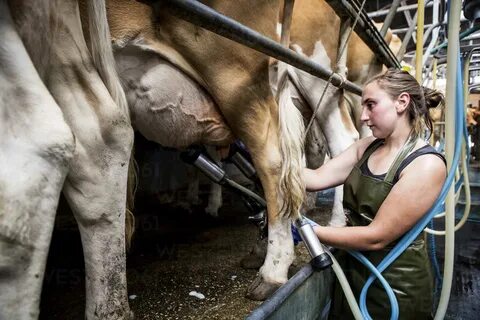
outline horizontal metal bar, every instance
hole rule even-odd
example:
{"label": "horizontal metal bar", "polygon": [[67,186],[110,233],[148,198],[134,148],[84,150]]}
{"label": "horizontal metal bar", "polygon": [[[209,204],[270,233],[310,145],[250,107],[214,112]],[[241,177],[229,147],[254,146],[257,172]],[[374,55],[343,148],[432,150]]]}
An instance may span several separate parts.
{"label": "horizontal metal bar", "polygon": [[[396,34],[403,33],[407,32],[409,28],[400,28],[398,29],[391,29],[392,33]],[[437,27],[438,26],[442,26],[448,24],[445,22],[440,22],[442,23],[434,24],[428,24],[424,25],[424,28],[429,28],[433,26]],[[469,20],[461,18],[461,22],[466,22]],[[415,27],[415,31],[417,29],[416,25]]]}
{"label": "horizontal metal bar", "polygon": [[[480,30],[480,26],[475,26],[473,27],[468,29],[460,33],[459,36],[460,40],[464,39],[473,33],[478,32],[476,31]],[[448,39],[441,44],[433,49],[432,48],[431,54],[434,54],[443,48],[446,48],[448,45]]]}
{"label": "horizontal metal bar", "polygon": [[464,45],[460,47],[461,53],[468,52],[473,51],[471,50],[478,51],[480,50],[480,44],[475,44],[473,45]]}
{"label": "horizontal metal bar", "polygon": [[320,271],[315,271],[309,263],[303,267],[291,278],[283,285],[269,298],[253,311],[245,320],[263,320],[292,319],[297,318],[300,313],[302,314],[301,319],[325,319],[330,309],[330,303],[331,299],[330,294],[334,281],[334,276],[331,268]]}
{"label": "horizontal metal bar", "polygon": [[[350,17],[354,21],[359,14],[359,17],[355,29],[356,32],[365,43],[375,54],[380,62],[389,67],[401,68],[400,64],[380,33],[364,10],[359,11],[360,6],[357,1],[353,0],[348,1],[346,0],[325,0],[334,10],[339,17]],[[355,7],[351,4],[356,4]]]}
{"label": "horizontal metal bar", "polygon": [[343,88],[360,96],[363,89],[349,81],[344,81],[339,75],[327,70],[318,64],[309,59],[304,57],[289,49],[284,47],[275,41],[243,25],[232,19],[221,14],[209,7],[197,1],[189,0],[165,0],[152,4],[160,10],[168,10],[172,14],[193,24],[197,25],[231,40],[239,43],[289,64],[308,73],[326,80],[331,78],[331,83],[337,87]]}
{"label": "horizontal metal bar", "polygon": [[[398,34],[407,32],[410,29],[408,28],[402,28],[398,29],[393,29],[391,30],[393,34]],[[432,24],[428,24],[423,26],[425,27],[423,28],[427,28],[432,26]],[[418,29],[417,28],[415,25],[414,30]]]}
{"label": "horizontal metal bar", "polygon": [[[368,17],[371,18],[383,16],[387,15],[389,11],[389,9],[385,9],[387,10],[381,10],[373,12],[368,13]],[[419,8],[417,4],[413,4],[413,5],[402,6],[397,9],[396,12],[401,12],[415,9]],[[434,4],[430,2],[424,7],[430,7]]]}
{"label": "horizontal metal bar", "polygon": [[480,39],[480,33],[476,33],[460,40],[461,41],[465,41],[476,40]]}

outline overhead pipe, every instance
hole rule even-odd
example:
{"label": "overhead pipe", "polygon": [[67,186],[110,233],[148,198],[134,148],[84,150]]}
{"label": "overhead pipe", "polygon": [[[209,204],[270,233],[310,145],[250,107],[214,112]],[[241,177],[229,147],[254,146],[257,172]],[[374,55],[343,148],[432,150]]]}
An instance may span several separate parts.
{"label": "overhead pipe", "polygon": [[[426,31],[429,32],[428,30],[441,26],[446,25],[446,22],[440,22],[442,23],[437,23],[427,24],[423,26],[426,28],[430,28]],[[408,28],[400,28],[396,29],[391,29],[392,33],[397,34],[399,34],[407,32],[410,29]],[[469,20],[466,19],[461,19],[461,22],[465,22]],[[427,33],[425,33],[424,38],[427,38]],[[434,16],[434,13],[433,14]]]}
{"label": "overhead pipe", "polygon": [[[397,59],[401,61],[403,59],[406,49],[407,45],[410,40],[410,39],[412,36],[414,29],[416,26],[415,24],[411,24],[402,42],[402,44],[397,54]],[[414,16],[413,20],[416,20],[418,11],[417,11]]]}
{"label": "overhead pipe", "polygon": [[232,19],[221,14],[209,7],[197,1],[191,0],[166,0],[160,2],[158,1],[153,3],[154,10],[163,10],[168,9],[170,13],[184,20],[213,32],[217,34],[284,62],[315,76],[326,80],[331,79],[331,83],[336,87],[344,89],[361,96],[362,89],[355,84],[326,69],[309,59],[304,57],[289,49],[282,47],[282,45],[271,39],[247,27]]}
{"label": "overhead pipe", "polygon": [[425,51],[422,62],[422,65],[425,66],[429,58],[434,47],[437,43],[439,34],[439,27],[443,24],[439,22],[439,0],[435,0],[433,1],[432,18],[432,26],[427,29],[427,30],[424,34],[424,39],[428,39],[431,31],[432,33],[433,31],[431,40]]}
{"label": "overhead pipe", "polygon": [[[407,20],[407,25],[411,26],[412,25],[417,25],[416,20],[412,19],[410,12],[411,11],[405,11],[403,12],[406,22]],[[416,35],[412,36],[412,40],[415,44],[416,42]],[[402,5],[406,5],[406,1],[404,0],[402,1]],[[420,10],[417,6],[417,12]]]}
{"label": "overhead pipe", "polygon": [[[476,25],[478,26],[475,26],[466,30],[459,34],[459,40],[465,41],[468,40],[474,40],[474,38],[466,38],[470,35],[474,33],[479,30],[480,30],[480,25]],[[447,46],[448,45],[448,41],[449,40],[445,41],[441,44],[433,49],[432,48],[431,54],[435,54],[436,53]],[[477,37],[480,38],[480,35]]]}
{"label": "overhead pipe", "polygon": [[468,41],[480,39],[480,33],[476,33],[478,34],[474,34],[470,36],[466,37],[462,39],[459,40],[464,41]]}
{"label": "overhead pipe", "polygon": [[[389,12],[388,8],[387,10],[381,10],[373,12],[368,13],[368,17],[371,18],[373,18],[387,15]],[[410,10],[417,9],[418,7],[417,3],[412,5],[402,6],[397,9],[397,12],[401,12]],[[429,3],[424,7],[429,7],[433,5],[434,4]]]}
{"label": "overhead pipe", "polygon": [[388,29],[389,28],[394,17],[400,4],[401,0],[394,0],[386,17],[381,28],[380,33],[382,37],[385,37],[386,34]]}

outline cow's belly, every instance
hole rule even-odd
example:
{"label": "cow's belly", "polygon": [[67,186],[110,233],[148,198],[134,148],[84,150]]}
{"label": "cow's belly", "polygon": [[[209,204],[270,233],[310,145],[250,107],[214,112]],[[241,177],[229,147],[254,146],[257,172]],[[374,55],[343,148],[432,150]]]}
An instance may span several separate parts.
{"label": "cow's belly", "polygon": [[134,51],[124,51],[116,55],[117,62],[129,103],[133,127],[148,139],[167,147],[178,148],[184,148],[194,144],[202,144],[220,146],[226,146],[234,140],[231,132],[210,96],[194,81],[172,65],[153,54]]}

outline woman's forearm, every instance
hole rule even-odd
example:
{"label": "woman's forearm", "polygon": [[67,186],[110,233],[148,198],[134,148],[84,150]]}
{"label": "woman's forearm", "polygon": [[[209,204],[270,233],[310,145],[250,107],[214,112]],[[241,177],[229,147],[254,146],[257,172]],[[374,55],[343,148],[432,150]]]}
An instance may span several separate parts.
{"label": "woman's forearm", "polygon": [[305,168],[303,170],[303,176],[307,191],[316,191],[320,190],[319,186],[321,181],[317,176],[316,170]]}
{"label": "woman's forearm", "polygon": [[381,238],[377,237],[371,228],[367,226],[351,227],[332,227],[316,226],[313,228],[320,241],[324,244],[332,246],[337,248],[349,250],[378,250],[383,248],[387,244]]}
{"label": "woman's forearm", "polygon": [[345,179],[337,172],[333,171],[328,168],[327,163],[321,167],[315,170],[310,169],[306,168],[303,169],[303,176],[306,186],[306,190],[311,192],[323,190],[330,188],[335,187],[343,183]]}

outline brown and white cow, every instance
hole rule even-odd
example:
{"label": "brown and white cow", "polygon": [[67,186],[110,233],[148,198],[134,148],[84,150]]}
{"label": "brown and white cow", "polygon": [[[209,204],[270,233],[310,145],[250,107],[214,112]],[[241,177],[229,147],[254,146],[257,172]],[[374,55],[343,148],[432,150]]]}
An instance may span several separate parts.
{"label": "brown and white cow", "polygon": [[[335,71],[339,44],[340,19],[329,5],[323,0],[296,0],[294,8],[291,28],[290,43],[293,49],[328,69]],[[335,157],[359,138],[359,132],[362,137],[370,134],[369,129],[362,125],[360,118],[361,109],[359,96],[335,88],[330,84],[315,116],[317,124],[325,139],[330,157]],[[374,54],[354,31],[348,41],[346,66],[348,80],[361,86],[370,77],[381,72],[383,66],[376,58]],[[320,79],[293,67],[289,67],[289,76],[294,87],[302,99],[295,99],[296,105],[309,120],[313,111],[319,103],[326,84],[325,80]],[[336,226],[345,225],[345,218],[342,205],[343,193],[342,185],[335,189],[334,204],[330,224]],[[317,161],[306,159],[310,166],[317,167],[321,165],[322,157],[317,157]],[[392,34],[388,32],[386,38],[387,43],[391,42]]]}
{"label": "brown and white cow", "polygon": [[103,1],[88,1],[90,49],[87,46],[80,21],[79,6],[76,0],[11,1],[1,0],[0,5],[0,33],[2,41],[0,52],[0,102],[1,114],[0,157],[2,164],[0,177],[0,319],[34,319],[38,318],[41,287],[59,194],[62,189],[79,225],[85,259],[86,281],[86,319],[131,319],[131,313],[127,301],[125,259],[125,211],[127,174],[133,137],[126,101],[116,74]]}
{"label": "brown and white cow", "polygon": [[[305,189],[300,175],[302,166],[301,158],[303,122],[299,114],[290,114],[287,118],[281,117],[282,111],[276,103],[269,86],[268,57],[170,15],[165,7],[154,13],[150,7],[132,0],[110,0],[108,4],[108,16],[111,32],[122,74],[128,83],[136,63],[147,55],[166,61],[190,78],[191,85],[200,87],[212,97],[219,113],[234,135],[245,143],[252,155],[253,161],[263,186],[267,202],[269,231],[267,256],[256,280],[249,288],[248,297],[255,299],[264,299],[287,280],[287,271],[294,257],[289,218],[297,216]],[[137,112],[143,113],[148,118],[159,112],[154,121],[164,121],[161,113],[168,114],[171,103],[181,109],[187,101],[185,91],[179,96],[166,94],[165,90],[175,90],[181,86],[176,80],[168,89],[166,82],[156,82],[166,77],[154,66],[143,69],[144,74],[137,77],[141,82],[126,85],[127,95],[137,95],[131,101],[139,100],[142,108],[134,102],[132,112],[137,130],[153,132],[160,127],[151,121],[138,122]],[[212,1],[203,2],[218,11],[270,37],[274,37],[279,3],[273,0],[251,1]],[[200,138],[212,140],[210,136],[192,136],[186,141],[169,139],[162,142],[165,146],[177,147],[200,142]],[[181,137],[185,130],[185,123],[173,121],[168,134]],[[220,134],[221,138],[214,142],[222,145],[226,143],[227,134]],[[281,134],[292,127],[295,133]],[[161,96],[156,94],[156,90],[164,91]],[[200,128],[192,125],[190,129]]]}

